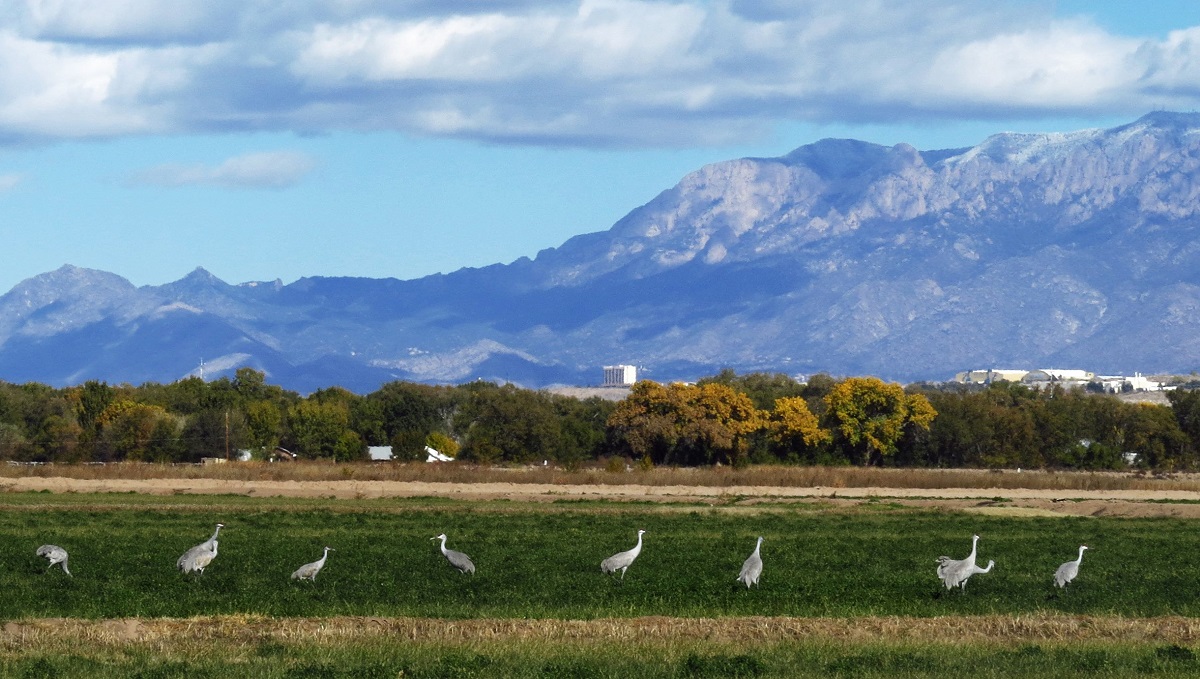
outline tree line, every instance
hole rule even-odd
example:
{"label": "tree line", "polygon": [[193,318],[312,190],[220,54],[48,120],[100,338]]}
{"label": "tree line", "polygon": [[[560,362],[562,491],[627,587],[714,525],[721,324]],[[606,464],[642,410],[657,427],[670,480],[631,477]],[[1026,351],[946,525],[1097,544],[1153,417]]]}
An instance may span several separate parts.
{"label": "tree line", "polygon": [[1112,396],[1054,386],[1038,389],[1005,381],[989,385],[893,384],[871,377],[836,378],[821,374],[801,383],[783,374],[722,372],[688,384],[637,383],[625,399],[577,398],[482,381],[450,386],[393,381],[364,396],[334,386],[305,396],[267,383],[263,372],[243,367],[232,377],[207,381],[193,377],[168,384],[112,385],[96,380],[67,388],[0,382],[0,459],[53,462],[197,462],[206,457],[233,457],[245,450],[260,458],[282,447],[303,459],[366,460],[368,446],[391,446],[397,460],[424,459],[426,445],[461,459],[485,463],[539,463],[545,460],[571,466],[602,458],[621,457],[647,465],[840,464],[934,467],[1117,469],[1131,466],[1157,470],[1194,469],[1200,456],[1200,391],[1169,391],[1169,405],[1129,403]]}

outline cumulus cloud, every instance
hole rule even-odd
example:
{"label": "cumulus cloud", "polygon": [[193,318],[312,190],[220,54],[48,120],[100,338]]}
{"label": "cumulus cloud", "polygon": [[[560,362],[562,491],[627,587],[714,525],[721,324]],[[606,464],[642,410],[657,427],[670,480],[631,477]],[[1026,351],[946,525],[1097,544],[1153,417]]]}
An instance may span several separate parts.
{"label": "cumulus cloud", "polygon": [[394,130],[417,135],[454,136],[499,142],[582,145],[666,145],[740,141],[783,120],[881,122],[978,117],[1134,114],[1165,106],[1195,109],[1200,101],[1200,27],[1176,31],[1163,40],[1113,35],[1082,18],[1055,16],[1053,0],[914,0],[907,2],[823,0],[724,0],[578,0],[561,2],[437,0],[278,3],[273,0],[114,0],[101,10],[93,0],[22,0],[0,11],[0,138],[96,137],[148,133],[202,133],[217,130]]}
{"label": "cumulus cloud", "polygon": [[280,189],[295,185],[316,167],[314,160],[306,154],[289,151],[274,151],[247,154],[230,158],[216,166],[179,164],[163,164],[143,170],[132,178],[133,183],[171,187],[188,186],[214,186],[228,188],[257,189]]}

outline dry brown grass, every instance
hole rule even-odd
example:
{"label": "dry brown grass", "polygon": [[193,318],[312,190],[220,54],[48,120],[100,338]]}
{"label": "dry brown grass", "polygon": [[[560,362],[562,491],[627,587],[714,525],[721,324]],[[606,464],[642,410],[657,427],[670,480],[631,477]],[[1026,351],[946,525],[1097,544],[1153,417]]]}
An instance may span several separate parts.
{"label": "dry brown grass", "polygon": [[173,619],[127,619],[105,620],[51,619],[7,622],[0,630],[0,651],[9,653],[37,648],[52,649],[79,643],[95,649],[133,644],[164,648],[209,644],[244,645],[266,642],[333,645],[400,641],[452,644],[534,642],[586,644],[590,643],[639,642],[663,643],[695,641],[722,644],[771,643],[808,640],[860,643],[983,643],[1100,642],[1193,644],[1200,641],[1200,620],[1181,617],[1129,618],[1041,613],[1027,616],[979,616],[926,618],[874,617],[844,619],[771,617],[711,618],[644,617],[624,619],[568,620],[382,618],[366,617],[302,618],[280,619],[245,615]]}
{"label": "dry brown grass", "polygon": [[739,486],[845,488],[885,488],[932,489],[955,488],[1016,489],[1200,491],[1200,475],[1173,475],[1155,476],[1138,473],[905,469],[834,467],[757,466],[739,469],[725,467],[633,469],[615,472],[595,467],[573,470],[550,466],[494,467],[468,464],[382,463],[339,464],[323,462],[273,463],[252,462],[205,465],[147,464],[0,466],[0,478],[57,477],[84,479],[212,479],[238,481],[382,481],[442,483],[494,483],[588,485],[695,486],[717,488]]}

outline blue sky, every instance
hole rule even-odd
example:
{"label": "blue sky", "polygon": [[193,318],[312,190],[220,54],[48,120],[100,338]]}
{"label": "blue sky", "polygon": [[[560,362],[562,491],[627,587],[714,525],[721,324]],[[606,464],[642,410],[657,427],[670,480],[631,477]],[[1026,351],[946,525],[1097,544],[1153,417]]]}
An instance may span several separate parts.
{"label": "blue sky", "polygon": [[581,1],[480,0],[11,0],[0,5],[0,291],[67,263],[114,272],[139,285],[170,283],[200,265],[230,283],[316,276],[416,277],[532,256],[579,233],[600,231],[705,163],[743,156],[774,156],[825,137],[849,137],[929,149],[972,145],[998,131],[1053,131],[1117,125],[1155,109],[1200,109],[1200,3],[1190,0],[1145,3],[1072,0],[865,0]]}

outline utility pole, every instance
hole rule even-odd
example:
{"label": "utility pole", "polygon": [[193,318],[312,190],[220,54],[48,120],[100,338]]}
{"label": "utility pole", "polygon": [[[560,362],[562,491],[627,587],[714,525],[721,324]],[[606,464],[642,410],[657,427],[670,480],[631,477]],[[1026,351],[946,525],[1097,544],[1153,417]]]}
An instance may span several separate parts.
{"label": "utility pole", "polygon": [[230,419],[229,411],[226,409],[225,416],[225,458],[228,463],[230,457]]}

